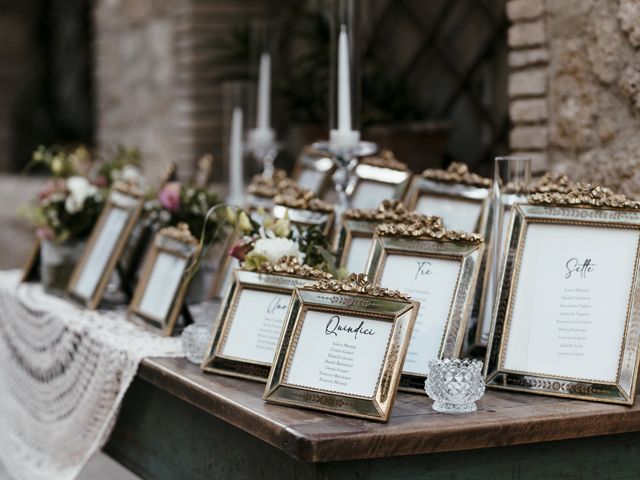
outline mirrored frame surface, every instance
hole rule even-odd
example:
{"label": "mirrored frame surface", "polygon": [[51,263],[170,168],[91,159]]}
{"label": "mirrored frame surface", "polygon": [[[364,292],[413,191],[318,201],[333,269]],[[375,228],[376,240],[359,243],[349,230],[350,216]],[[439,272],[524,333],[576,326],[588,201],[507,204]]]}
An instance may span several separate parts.
{"label": "mirrored frame surface", "polygon": [[[298,158],[292,174],[292,178],[300,187],[311,191],[318,197],[323,198],[331,186],[332,176],[336,169],[336,165],[333,159],[325,153],[306,147]],[[309,179],[305,179],[305,175],[309,175]]]}
{"label": "mirrored frame surface", "polygon": [[633,230],[640,234],[640,212],[616,209],[521,204],[515,206],[507,239],[508,250],[502,268],[499,303],[494,313],[485,366],[485,380],[487,385],[493,388],[594,401],[632,405],[635,399],[639,357],[638,348],[640,341],[640,286],[639,255],[637,247],[635,257],[629,259],[633,266],[633,276],[630,288],[631,294],[626,307],[626,317],[621,349],[618,353],[618,370],[615,382],[584,380],[590,376],[586,374],[580,378],[509,370],[504,367],[505,357],[512,319],[516,289],[526,272],[520,268],[522,261],[529,226],[539,224],[561,227],[592,227]]}
{"label": "mirrored frame surface", "polygon": [[[416,175],[413,180],[406,196],[405,204],[409,210],[415,210],[420,199],[424,197],[434,197],[451,201],[452,202],[459,202],[472,203],[478,205],[480,213],[474,230],[468,233],[480,233],[486,237],[487,229],[489,225],[490,189],[482,187],[467,185],[460,183],[449,183],[433,181]],[[443,221],[448,228],[456,228],[447,224],[447,219],[443,217]],[[433,215],[436,213],[426,212],[418,212],[427,215]]]}
{"label": "mirrored frame surface", "polygon": [[[350,196],[353,208],[376,208],[382,200],[402,200],[410,184],[412,176],[412,172],[407,169],[403,170],[370,164],[363,160],[355,169],[352,182],[347,189],[347,194]],[[390,187],[391,195],[385,195],[385,198],[381,198],[379,194],[369,195],[371,199],[371,205],[358,204],[358,195],[369,185]]]}
{"label": "mirrored frame surface", "polygon": [[[462,350],[467,324],[472,311],[475,291],[484,251],[484,243],[472,243],[461,241],[442,241],[429,238],[415,238],[396,236],[380,236],[376,234],[367,269],[368,275],[375,283],[380,284],[389,255],[398,255],[422,259],[451,260],[459,263],[459,269],[444,329],[441,334],[440,346],[438,352],[438,358],[458,358]],[[413,372],[403,371],[399,389],[403,391],[425,394],[424,387],[426,376]],[[429,309],[429,305],[423,304],[421,308]]]}
{"label": "mirrored frame surface", "polygon": [[335,221],[335,213],[332,211],[314,211],[309,209],[288,207],[284,205],[274,205],[272,211],[274,218],[279,219],[288,218],[292,224],[296,225],[303,228],[307,228],[313,226],[319,226],[324,224],[323,233],[330,237]]}
{"label": "mirrored frame surface", "polygon": [[[143,206],[142,192],[132,186],[116,186],[110,192],[106,203],[90,235],[80,260],[73,272],[67,290],[67,296],[74,301],[90,309],[95,309],[99,306],[111,276],[126,246],[127,240],[139,217]],[[118,212],[125,215],[121,228],[104,264],[104,268],[98,274],[96,285],[88,295],[78,291],[79,283],[82,279],[84,270],[91,258],[94,249],[105,231],[112,212]]]}
{"label": "mirrored frame surface", "polygon": [[[156,332],[166,336],[172,335],[182,308],[188,284],[187,272],[199,251],[198,241],[190,234],[181,239],[166,229],[157,233],[145,261],[140,278],[135,290],[128,309],[128,318],[135,323]],[[163,292],[163,296],[170,298],[167,314],[161,317],[142,310],[141,305],[153,273],[161,254],[169,255],[185,262],[180,274],[180,279],[172,291]]]}
{"label": "mirrored frame surface", "polygon": [[223,301],[213,328],[213,334],[205,354],[201,367],[204,372],[214,373],[265,382],[268,378],[272,362],[260,362],[249,359],[227,355],[223,353],[230,331],[234,326],[235,317],[243,292],[248,291],[265,292],[279,294],[291,295],[294,289],[312,283],[315,279],[285,274],[262,273],[240,269],[235,269],[233,282]]}
{"label": "mirrored frame surface", "polygon": [[[385,422],[389,419],[395,399],[402,366],[406,354],[409,337],[415,321],[418,303],[409,300],[382,298],[356,293],[344,293],[320,291],[309,288],[301,288],[294,291],[271,373],[267,382],[264,398],[267,402],[311,409]],[[339,392],[289,383],[288,378],[290,369],[307,316],[311,311],[334,315],[356,315],[363,318],[391,323],[390,335],[380,365],[370,365],[378,374],[373,395],[369,397],[355,394]]]}
{"label": "mirrored frame surface", "polygon": [[37,238],[36,238],[23,264],[20,277],[20,283],[35,281],[39,278],[39,270],[41,258],[41,241]]}
{"label": "mirrored frame surface", "polygon": [[224,241],[224,245],[221,257],[217,267],[208,297],[211,299],[221,298],[225,295],[233,280],[233,270],[238,266],[238,261],[233,257],[230,254],[231,249],[238,240],[238,234],[233,230],[227,234],[227,237]]}
{"label": "mirrored frame surface", "polygon": [[[339,268],[348,266],[349,258],[351,253],[352,243],[354,238],[364,238],[369,239],[371,244],[369,249],[369,253],[373,244],[373,239],[375,228],[383,221],[373,220],[351,219],[343,217],[340,230],[336,238],[336,243],[335,247],[336,255],[336,262]],[[364,273],[366,270],[366,261],[361,272],[348,272],[351,273]]]}

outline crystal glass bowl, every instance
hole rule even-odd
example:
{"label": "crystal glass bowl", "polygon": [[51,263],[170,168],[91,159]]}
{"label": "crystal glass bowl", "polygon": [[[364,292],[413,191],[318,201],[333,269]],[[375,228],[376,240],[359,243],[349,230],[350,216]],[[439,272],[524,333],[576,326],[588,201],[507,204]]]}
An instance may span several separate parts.
{"label": "crystal glass bowl", "polygon": [[181,337],[182,345],[187,359],[193,363],[197,364],[201,363],[206,352],[211,334],[211,326],[207,324],[200,324],[196,323],[187,326],[183,331]]}
{"label": "crystal glass bowl", "polygon": [[467,359],[442,359],[440,360],[430,361],[428,377],[425,383],[425,390],[429,397],[434,400],[433,409],[443,413],[471,413],[477,410],[475,402],[483,396],[485,389],[482,373],[483,361]]}

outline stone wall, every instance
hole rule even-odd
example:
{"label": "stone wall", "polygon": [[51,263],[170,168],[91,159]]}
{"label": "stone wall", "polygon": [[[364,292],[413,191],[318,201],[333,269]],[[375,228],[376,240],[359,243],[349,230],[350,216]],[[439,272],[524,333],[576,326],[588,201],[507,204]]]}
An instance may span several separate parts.
{"label": "stone wall", "polygon": [[223,65],[216,60],[221,52],[221,47],[233,28],[246,17],[264,14],[266,0],[109,0],[96,0],[94,9],[96,70],[97,124],[97,140],[100,147],[123,144],[140,146],[144,154],[146,174],[151,178],[158,177],[169,162],[176,162],[183,177],[190,176],[197,157],[210,152],[220,158],[222,138],[222,102],[219,76],[234,66]]}
{"label": "stone wall", "polygon": [[604,184],[635,196],[640,195],[640,157],[636,153],[640,146],[640,11],[640,0],[510,0],[506,9],[513,24],[509,33],[511,76],[509,90],[511,101],[510,113],[514,127],[511,133],[511,148],[516,153],[532,153],[538,166],[549,165],[556,169],[569,171],[574,176]]}

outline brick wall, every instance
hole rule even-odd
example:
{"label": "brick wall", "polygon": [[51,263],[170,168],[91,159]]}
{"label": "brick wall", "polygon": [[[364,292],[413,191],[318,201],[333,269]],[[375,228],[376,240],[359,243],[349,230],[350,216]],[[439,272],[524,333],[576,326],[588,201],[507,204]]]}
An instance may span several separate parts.
{"label": "brick wall", "polygon": [[548,115],[548,66],[550,58],[547,40],[546,12],[544,0],[512,0],[507,3],[507,14],[512,23],[508,33],[508,42],[510,50],[508,58],[510,73],[508,92],[510,100],[510,117],[513,125],[510,135],[510,146],[513,154],[532,157],[533,169],[538,171],[547,169],[549,161],[547,152],[549,144]]}
{"label": "brick wall", "polygon": [[509,63],[511,70],[509,86],[510,114],[513,125],[510,137],[512,152],[532,155],[537,168],[548,166],[569,172],[576,178],[605,185],[632,196],[640,198],[640,137],[637,133],[640,129],[640,0],[510,0],[507,5],[507,14],[513,23],[509,32]]}
{"label": "brick wall", "polygon": [[95,51],[96,55],[97,141],[101,147],[122,143],[139,146],[144,153],[146,174],[151,178],[158,177],[169,162],[177,162],[182,176],[189,177],[198,156],[212,151],[220,160],[222,136],[222,101],[219,77],[235,67],[217,62],[222,45],[235,25],[248,17],[264,14],[267,0],[99,0],[95,3],[94,18],[96,33]]}

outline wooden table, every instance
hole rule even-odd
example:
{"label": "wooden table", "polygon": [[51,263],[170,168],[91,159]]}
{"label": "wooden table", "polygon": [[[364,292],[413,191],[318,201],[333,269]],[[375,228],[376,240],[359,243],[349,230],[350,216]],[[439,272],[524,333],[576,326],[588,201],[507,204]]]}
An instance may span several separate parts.
{"label": "wooden table", "polygon": [[264,384],[202,373],[199,368],[182,359],[147,359],[141,365],[137,377],[126,396],[115,429],[105,451],[143,478],[174,479],[454,479],[640,478],[640,405],[625,407],[531,395],[489,391],[478,404],[478,413],[469,415],[444,415],[433,412],[427,396],[399,394],[389,423],[385,424],[304,410],[265,404],[262,399]]}

